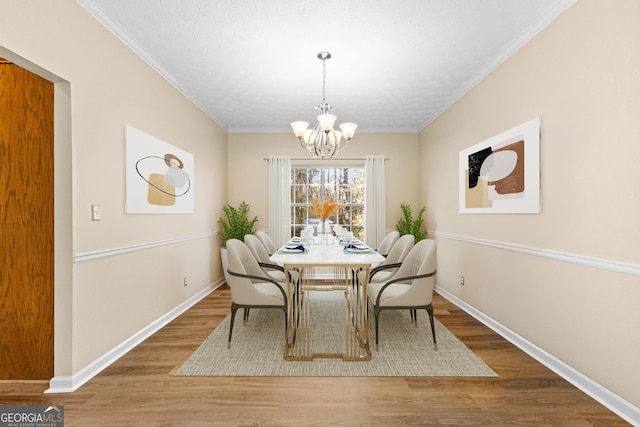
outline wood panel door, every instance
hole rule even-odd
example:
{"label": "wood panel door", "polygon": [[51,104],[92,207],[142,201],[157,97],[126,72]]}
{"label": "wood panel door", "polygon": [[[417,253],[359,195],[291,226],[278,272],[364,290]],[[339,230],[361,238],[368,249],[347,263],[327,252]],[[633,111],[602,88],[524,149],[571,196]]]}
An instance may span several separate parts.
{"label": "wood panel door", "polygon": [[54,275],[53,198],[53,124],[54,84],[16,65],[0,60],[0,253],[2,258],[0,262],[0,380],[47,380],[53,377],[53,294]]}

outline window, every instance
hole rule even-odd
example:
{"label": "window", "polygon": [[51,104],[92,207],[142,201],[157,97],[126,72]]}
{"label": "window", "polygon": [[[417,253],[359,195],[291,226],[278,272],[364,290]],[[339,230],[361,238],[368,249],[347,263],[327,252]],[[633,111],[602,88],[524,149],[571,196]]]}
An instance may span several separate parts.
{"label": "window", "polygon": [[308,213],[311,200],[318,199],[322,202],[329,200],[337,202],[337,211],[328,220],[333,224],[339,224],[351,231],[360,239],[364,239],[364,167],[299,167],[293,166],[292,171],[291,204],[292,210],[291,219],[292,235],[299,235],[301,230],[308,224],[316,226],[321,222]]}

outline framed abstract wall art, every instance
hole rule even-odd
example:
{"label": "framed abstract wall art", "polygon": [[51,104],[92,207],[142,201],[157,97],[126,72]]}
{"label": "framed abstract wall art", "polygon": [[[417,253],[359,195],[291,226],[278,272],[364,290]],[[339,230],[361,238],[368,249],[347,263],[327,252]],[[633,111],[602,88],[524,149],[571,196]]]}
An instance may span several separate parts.
{"label": "framed abstract wall art", "polygon": [[540,118],[538,117],[461,151],[459,155],[459,213],[540,213]]}
{"label": "framed abstract wall art", "polygon": [[126,130],[126,198],[125,213],[130,214],[189,214],[194,212],[194,156],[187,152],[143,132],[127,124]]}

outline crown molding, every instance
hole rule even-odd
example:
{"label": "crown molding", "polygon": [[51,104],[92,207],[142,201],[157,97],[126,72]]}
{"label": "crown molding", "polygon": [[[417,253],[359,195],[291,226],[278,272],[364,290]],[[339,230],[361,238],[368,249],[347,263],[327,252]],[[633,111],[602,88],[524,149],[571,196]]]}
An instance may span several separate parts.
{"label": "crown molding", "polygon": [[483,80],[500,65],[520,49],[561,14],[579,0],[564,0],[551,9],[544,16],[531,26],[520,37],[516,39],[508,46],[490,63],[482,69],[463,86],[457,94],[453,97],[441,108],[433,114],[419,127],[419,131],[421,131],[458,101],[474,87]]}
{"label": "crown molding", "polygon": [[75,0],[102,25],[106,28],[135,53],[153,69],[163,77],[183,95],[220,126],[223,130],[228,131],[227,127],[213,112],[209,110],[195,98],[163,67],[149,55],[143,47],[139,44],[120,26],[116,24],[104,10],[90,1],[86,0]]}
{"label": "crown molding", "polygon": [[[399,133],[418,134],[419,130],[415,128],[390,128],[386,127],[378,128],[371,128],[367,127],[363,128],[358,127],[354,140],[356,139],[359,134],[388,133]],[[235,127],[231,127],[226,132],[231,133],[278,133],[293,134],[290,127],[251,128]]]}

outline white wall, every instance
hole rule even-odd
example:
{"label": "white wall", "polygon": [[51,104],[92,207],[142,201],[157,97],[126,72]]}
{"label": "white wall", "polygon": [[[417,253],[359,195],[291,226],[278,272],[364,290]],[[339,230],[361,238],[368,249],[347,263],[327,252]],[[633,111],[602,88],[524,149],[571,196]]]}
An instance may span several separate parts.
{"label": "white wall", "polygon": [[[41,1],[6,0],[0,3],[0,46],[7,57],[22,66],[47,70],[44,76],[58,83],[56,97],[66,98],[67,111],[56,111],[56,214],[65,213],[73,219],[56,217],[56,267],[68,270],[64,275],[56,274],[55,329],[55,377],[74,375],[222,277],[216,221],[219,209],[226,200],[226,133],[75,2],[71,0]],[[128,215],[124,213],[125,191],[125,123],[130,125],[193,154],[195,159],[195,213],[187,215]],[[90,218],[91,204],[100,204],[103,220],[93,223]],[[59,189],[58,179],[67,183],[67,189]],[[71,267],[72,255],[61,250],[72,251],[76,261]],[[189,286],[183,287],[183,277],[188,277]],[[60,267],[60,259],[66,259],[66,264]],[[71,131],[60,131],[61,125]],[[97,254],[94,260],[86,254]]]}
{"label": "white wall", "polygon": [[[438,241],[438,285],[633,404],[640,406],[639,368],[640,352],[640,311],[637,306],[640,299],[640,201],[636,166],[640,157],[640,49],[640,3],[634,0],[610,2],[580,0],[420,133],[420,202],[428,207],[428,225]],[[458,214],[458,152],[537,116],[541,116],[541,214],[501,215]],[[465,286],[460,286],[460,276],[465,275]]]}

